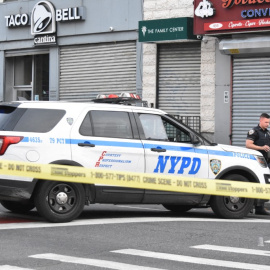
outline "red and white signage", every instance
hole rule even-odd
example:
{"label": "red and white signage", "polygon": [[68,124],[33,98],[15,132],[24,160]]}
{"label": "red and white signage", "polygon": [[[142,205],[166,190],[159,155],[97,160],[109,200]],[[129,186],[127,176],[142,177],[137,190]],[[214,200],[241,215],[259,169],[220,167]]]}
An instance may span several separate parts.
{"label": "red and white signage", "polygon": [[205,0],[194,0],[194,35],[215,34],[225,34],[238,32],[270,31],[270,0],[211,0],[213,1]]}
{"label": "red and white signage", "polygon": [[209,23],[205,23],[204,26],[204,30],[207,31],[225,30],[240,29],[249,29],[265,27],[270,27],[270,19],[253,19],[255,20],[251,20],[233,21],[221,22]]}

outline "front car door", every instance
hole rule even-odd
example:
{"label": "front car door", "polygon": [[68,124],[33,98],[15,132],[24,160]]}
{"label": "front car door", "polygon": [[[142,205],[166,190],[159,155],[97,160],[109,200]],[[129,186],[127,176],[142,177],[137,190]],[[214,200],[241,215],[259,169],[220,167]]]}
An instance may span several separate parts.
{"label": "front car door", "polygon": [[[175,120],[165,115],[145,113],[138,113],[136,117],[139,126],[140,126],[142,142],[145,150],[146,170],[147,173],[152,173],[172,175],[178,175],[182,176],[208,178],[208,151],[201,144],[195,145],[193,143],[193,133]],[[145,195],[144,202],[165,203],[193,204],[202,201],[203,195],[198,194],[184,193],[164,192],[160,191],[146,190]],[[183,182],[187,186],[191,184],[188,180]]]}

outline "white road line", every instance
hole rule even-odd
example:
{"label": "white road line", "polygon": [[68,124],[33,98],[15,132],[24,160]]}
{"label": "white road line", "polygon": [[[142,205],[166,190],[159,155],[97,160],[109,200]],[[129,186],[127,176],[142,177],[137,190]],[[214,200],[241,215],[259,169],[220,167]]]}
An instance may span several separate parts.
{"label": "white road line", "polygon": [[128,255],[140,256],[144,257],[160,259],[174,261],[194,264],[205,265],[209,265],[219,267],[226,267],[232,269],[238,269],[259,270],[270,270],[270,266],[269,265],[265,265],[253,264],[222,260],[208,259],[197,257],[179,255],[156,252],[145,251],[141,250],[129,249],[125,249],[121,250],[111,251],[111,252]]}
{"label": "white road line", "polygon": [[266,220],[256,219],[234,219],[236,220],[231,219],[225,220],[227,219],[209,218],[186,218],[176,217],[178,218],[159,217],[155,218],[155,217],[136,217],[132,218],[119,218],[97,219],[93,219],[75,220],[71,222],[65,223],[57,223],[41,222],[13,223],[8,223],[0,224],[0,230],[15,229],[24,229],[43,228],[62,227],[83,226],[100,225],[117,224],[140,223],[164,222],[200,222],[232,223],[270,223],[270,219]]}
{"label": "white road line", "polygon": [[0,270],[32,270],[34,269],[27,268],[23,268],[14,266],[6,265],[0,265]]}
{"label": "white road line", "polygon": [[59,261],[66,263],[70,263],[86,265],[100,267],[109,269],[124,270],[128,270],[126,269],[133,270],[163,270],[165,269],[141,266],[129,264],[114,262],[115,261],[110,261],[94,259],[90,259],[77,257],[69,256],[57,255],[59,254],[46,253],[48,254],[40,254],[28,256],[30,257],[40,259],[45,259]]}
{"label": "white road line", "polygon": [[212,245],[200,245],[196,246],[192,246],[191,248],[202,249],[209,250],[226,252],[237,253],[254,255],[265,256],[270,256],[270,251],[263,250],[249,249],[233,247],[222,246]]}
{"label": "white road line", "polygon": [[146,210],[157,211],[168,212],[168,210],[164,209],[166,208],[162,209],[157,209],[142,207],[128,206],[120,205],[116,205],[116,207],[123,208],[138,209],[142,210]]}

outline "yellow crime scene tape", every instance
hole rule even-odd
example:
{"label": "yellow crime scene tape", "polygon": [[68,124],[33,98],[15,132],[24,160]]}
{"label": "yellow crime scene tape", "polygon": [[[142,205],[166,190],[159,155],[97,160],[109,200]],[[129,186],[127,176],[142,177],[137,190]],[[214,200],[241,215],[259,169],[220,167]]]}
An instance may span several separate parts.
{"label": "yellow crime scene tape", "polygon": [[132,188],[158,190],[177,192],[193,193],[226,196],[233,196],[250,198],[265,199],[270,200],[270,185],[255,183],[245,182],[217,179],[201,179],[197,178],[149,173],[143,173],[116,171],[97,169],[91,169],[82,167],[50,164],[42,164],[12,161],[0,161],[0,174],[5,175],[11,175],[27,177],[46,180],[60,181],[90,184],[97,184],[117,186]]}

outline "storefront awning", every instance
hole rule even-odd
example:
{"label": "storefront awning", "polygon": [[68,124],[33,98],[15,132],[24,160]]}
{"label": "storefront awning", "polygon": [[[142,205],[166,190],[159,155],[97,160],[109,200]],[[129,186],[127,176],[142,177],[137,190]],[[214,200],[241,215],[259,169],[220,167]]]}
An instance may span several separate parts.
{"label": "storefront awning", "polygon": [[270,37],[268,36],[257,36],[249,37],[251,36],[247,37],[241,37],[229,39],[223,39],[219,41],[219,49],[221,53],[230,55],[233,54],[239,54],[260,53],[265,53],[270,52]]}

